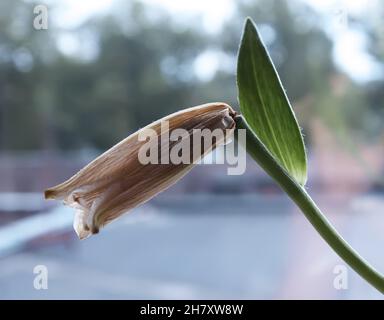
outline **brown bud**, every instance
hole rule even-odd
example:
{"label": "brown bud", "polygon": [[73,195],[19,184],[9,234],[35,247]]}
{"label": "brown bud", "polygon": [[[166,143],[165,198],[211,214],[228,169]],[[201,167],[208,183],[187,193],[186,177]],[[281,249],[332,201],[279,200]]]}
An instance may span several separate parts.
{"label": "brown bud", "polygon": [[[91,234],[97,233],[99,229],[131,209],[147,201],[176,182],[188,172],[194,165],[203,156],[225,141],[228,135],[232,133],[235,127],[234,117],[235,113],[231,107],[223,103],[210,103],[179,111],[153,123],[129,136],[98,157],[65,182],[46,190],[45,199],[62,199],[65,204],[77,209],[74,221],[74,228],[80,239],[85,238]],[[192,139],[182,139],[178,141],[170,141],[164,138],[177,129],[184,129],[191,138],[195,129],[221,130],[223,133],[222,138],[216,140],[209,144],[203,143],[197,154],[192,152],[195,148]],[[158,163],[142,164],[139,158],[140,149],[148,142],[140,140],[140,134],[149,130],[155,133],[158,150]],[[173,164],[172,162],[161,161],[169,156],[169,152],[174,146],[186,143],[191,151],[190,163]],[[162,123],[167,123],[168,131],[164,132]],[[164,152],[162,147],[165,143],[169,144]]]}

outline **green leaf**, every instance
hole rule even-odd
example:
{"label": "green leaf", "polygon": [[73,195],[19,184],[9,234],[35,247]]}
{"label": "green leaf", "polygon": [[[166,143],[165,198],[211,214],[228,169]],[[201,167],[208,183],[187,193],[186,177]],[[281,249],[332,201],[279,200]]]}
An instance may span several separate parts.
{"label": "green leaf", "polygon": [[237,72],[238,97],[241,111],[245,119],[254,132],[281,166],[300,184],[304,185],[307,177],[306,154],[303,139],[295,116],[267,50],[262,41],[252,20],[247,18],[239,51],[238,59]]}

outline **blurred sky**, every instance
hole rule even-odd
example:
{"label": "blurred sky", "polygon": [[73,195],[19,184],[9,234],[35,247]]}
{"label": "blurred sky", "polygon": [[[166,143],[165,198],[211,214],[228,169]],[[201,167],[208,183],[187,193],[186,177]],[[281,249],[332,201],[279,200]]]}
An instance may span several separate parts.
{"label": "blurred sky", "polygon": [[[320,12],[323,20],[310,23],[318,23],[324,27],[329,37],[334,40],[333,56],[337,66],[357,82],[362,83],[383,78],[384,74],[383,66],[370,55],[366,53],[367,43],[367,34],[357,27],[349,25],[349,20],[353,17],[376,19],[384,19],[376,15],[381,14],[376,10],[379,0],[356,0],[352,1],[344,0],[301,0]],[[175,20],[178,25],[190,24],[194,17],[201,17],[204,29],[209,33],[219,32],[225,21],[229,20],[234,10],[234,0],[214,0],[208,1],[204,0],[184,1],[162,0],[141,0],[144,4],[153,9],[152,13],[155,20],[157,10],[169,12]],[[105,14],[118,9],[120,1],[116,0],[64,0],[60,1],[46,0],[47,5],[55,3],[55,7],[51,21],[54,21],[55,25],[65,29],[75,28],[92,16]],[[96,53],[96,46],[89,45],[80,49],[81,40],[77,39],[75,35],[70,33],[65,33],[58,38],[58,46],[61,51],[69,55],[75,55],[80,52],[87,58],[91,59]],[[201,80],[210,80],[219,67],[217,58],[218,52],[208,52],[198,58],[194,66],[197,74]],[[234,63],[227,63],[230,67],[234,68]]]}

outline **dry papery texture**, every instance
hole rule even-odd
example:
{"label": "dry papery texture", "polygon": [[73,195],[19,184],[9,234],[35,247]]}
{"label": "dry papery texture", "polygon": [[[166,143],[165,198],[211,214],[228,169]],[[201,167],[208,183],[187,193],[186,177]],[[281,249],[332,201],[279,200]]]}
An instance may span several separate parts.
{"label": "dry papery texture", "polygon": [[[98,233],[99,229],[133,208],[147,201],[176,182],[188,172],[200,158],[212,150],[218,145],[222,144],[234,130],[235,126],[234,118],[235,113],[231,107],[224,103],[210,103],[182,110],[159,120],[136,132],[126,138],[101,155],[82,169],[68,180],[56,186],[45,191],[45,198],[63,200],[65,204],[76,209],[74,224],[74,228],[80,239],[85,238],[94,233]],[[143,133],[143,130],[152,129],[156,131],[158,140],[161,144],[161,135],[169,135],[174,129],[186,129],[191,136],[194,129],[223,130],[223,139],[214,141],[209,145],[203,142],[201,152],[198,157],[193,157],[190,164],[142,164],[138,158],[139,149],[148,141],[139,141],[139,132]],[[161,124],[168,121],[169,132],[161,132]],[[180,143],[183,141],[168,141],[170,151],[175,143]],[[164,156],[163,148],[159,144],[159,158]],[[192,143],[192,137],[187,143]],[[191,151],[194,146],[190,145]]]}

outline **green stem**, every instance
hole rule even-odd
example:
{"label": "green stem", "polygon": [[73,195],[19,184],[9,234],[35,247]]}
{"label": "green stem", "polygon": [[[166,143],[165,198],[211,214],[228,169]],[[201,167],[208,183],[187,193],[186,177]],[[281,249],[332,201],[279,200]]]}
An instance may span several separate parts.
{"label": "green stem", "polygon": [[[302,186],[301,186],[282,168],[260,140],[252,131],[242,116],[236,116],[235,120],[237,125],[237,129],[246,129],[246,150],[253,158],[280,186],[290,197],[294,201],[314,227],[323,238],[343,260],[361,276],[384,295],[384,277],[366,262],[338,233],[332,225],[320,210]],[[239,136],[236,134],[236,138]]]}

